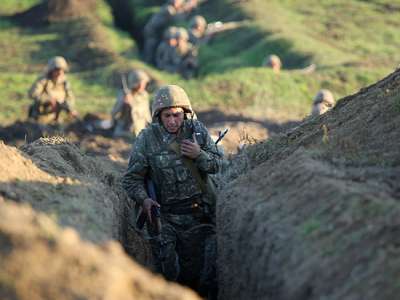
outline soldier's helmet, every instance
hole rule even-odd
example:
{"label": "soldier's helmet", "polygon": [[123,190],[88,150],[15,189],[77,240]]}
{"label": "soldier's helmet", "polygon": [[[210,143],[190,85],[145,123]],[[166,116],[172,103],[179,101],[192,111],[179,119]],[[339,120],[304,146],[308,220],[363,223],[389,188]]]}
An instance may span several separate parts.
{"label": "soldier's helmet", "polygon": [[150,81],[150,77],[147,74],[147,73],[141,70],[133,70],[128,73],[127,82],[127,84],[129,89],[135,88],[140,82],[145,81],[146,83],[146,84]]}
{"label": "soldier's helmet", "polygon": [[188,32],[185,28],[179,27],[181,28],[177,28],[176,37],[178,40],[182,40],[186,42],[187,41],[189,40],[189,36]]}
{"label": "soldier's helmet", "polygon": [[268,56],[265,62],[265,65],[273,68],[277,68],[280,69],[282,65],[282,63],[279,57],[278,56],[273,54]]}
{"label": "soldier's helmet", "polygon": [[48,61],[47,68],[47,72],[50,72],[56,69],[61,69],[65,71],[66,73],[69,69],[69,67],[64,57],[60,56],[55,56]]}
{"label": "soldier's helmet", "polygon": [[320,104],[318,103],[323,103],[328,106],[331,107],[333,107],[335,103],[335,100],[333,95],[330,90],[325,89],[321,89],[316,95],[314,98],[313,103],[313,105]]}
{"label": "soldier's helmet", "polygon": [[161,111],[166,108],[176,107],[180,107],[186,112],[184,113],[193,114],[193,111],[188,96],[184,90],[180,87],[176,85],[167,85],[160,88],[156,93],[153,100],[152,109],[152,116],[153,120],[158,117]]}
{"label": "soldier's helmet", "polygon": [[168,41],[167,40],[176,38],[177,33],[178,29],[177,27],[173,26],[169,27],[164,31],[164,32],[163,36],[164,40]]}
{"label": "soldier's helmet", "polygon": [[205,30],[207,26],[207,23],[204,17],[200,15],[196,15],[190,20],[189,25],[190,28],[199,28],[201,30]]}

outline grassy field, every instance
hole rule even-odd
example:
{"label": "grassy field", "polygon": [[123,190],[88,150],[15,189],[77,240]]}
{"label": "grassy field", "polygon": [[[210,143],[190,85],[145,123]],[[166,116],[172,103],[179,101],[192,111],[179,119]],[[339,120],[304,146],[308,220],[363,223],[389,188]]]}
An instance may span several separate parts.
{"label": "grassy field", "polygon": [[[97,13],[100,23],[95,31],[101,34],[101,50],[111,53],[107,62],[99,66],[83,68],[78,58],[83,52],[76,51],[86,40],[77,40],[70,24],[54,24],[47,27],[33,28],[21,27],[4,17],[0,17],[0,46],[2,50],[0,61],[0,106],[0,124],[6,124],[25,117],[26,109],[30,102],[26,95],[31,84],[44,69],[47,59],[54,55],[64,55],[72,62],[71,83],[77,97],[77,105],[81,114],[91,111],[109,112],[113,103],[116,85],[115,73],[119,70],[134,66],[146,69],[158,82],[179,84],[187,89],[195,108],[202,109],[217,107],[279,122],[304,118],[309,112],[313,95],[321,88],[331,89],[337,98],[356,92],[360,88],[376,81],[392,71],[400,61],[400,31],[400,5],[384,0],[378,1],[346,1],[342,0],[320,1],[313,0],[301,1],[254,0],[246,1],[217,0],[204,3],[199,10],[210,22],[217,21],[247,20],[246,26],[234,31],[222,33],[200,49],[200,78],[185,81],[177,76],[158,71],[142,63],[139,58],[138,47],[126,33],[116,29],[113,23],[110,6],[99,0]],[[157,10],[161,1],[129,0],[130,8],[135,7],[136,29],[143,25],[152,12]],[[7,0],[0,3],[0,15],[9,15],[26,9],[39,2],[32,0],[11,1]],[[275,52],[282,58],[284,71],[277,75],[260,66],[264,56]],[[311,74],[303,74],[298,70],[314,62],[318,68]]]}

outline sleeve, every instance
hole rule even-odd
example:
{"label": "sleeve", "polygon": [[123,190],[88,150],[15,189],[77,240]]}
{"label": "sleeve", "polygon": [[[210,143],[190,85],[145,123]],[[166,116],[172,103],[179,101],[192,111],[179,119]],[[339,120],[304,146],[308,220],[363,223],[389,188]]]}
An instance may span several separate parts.
{"label": "sleeve", "polygon": [[65,101],[67,104],[69,109],[72,111],[75,109],[75,97],[72,91],[71,86],[69,82],[70,81],[65,81],[64,85],[65,89],[66,96]]}
{"label": "sleeve", "polygon": [[28,94],[30,98],[31,98],[35,101],[40,103],[44,103],[44,102],[49,100],[49,97],[47,93],[45,93],[45,91],[47,83],[47,79],[45,78],[41,78],[37,79],[30,89]]}
{"label": "sleeve", "polygon": [[145,187],[144,178],[148,171],[148,160],[145,154],[145,131],[142,131],[136,140],[131,153],[129,161],[127,170],[123,176],[122,181],[122,185],[129,197],[142,206],[143,201],[148,197]]}
{"label": "sleeve", "polygon": [[194,160],[198,168],[205,173],[214,174],[218,172],[222,163],[223,158],[220,152],[212,139],[209,134],[208,131],[204,125],[197,120],[195,127],[195,133],[200,134],[201,138],[201,141],[198,141],[200,145],[201,149],[200,155]]}

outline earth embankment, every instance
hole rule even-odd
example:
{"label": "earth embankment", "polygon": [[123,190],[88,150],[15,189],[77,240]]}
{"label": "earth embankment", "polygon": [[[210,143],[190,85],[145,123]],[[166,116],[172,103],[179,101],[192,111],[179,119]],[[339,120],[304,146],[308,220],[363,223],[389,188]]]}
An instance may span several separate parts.
{"label": "earth embankment", "polygon": [[[400,226],[400,133],[400,72],[397,71],[381,81],[341,100],[334,110],[320,117],[308,119],[297,128],[268,142],[257,144],[236,158],[229,173],[225,179],[227,183],[221,196],[217,211],[219,254],[220,299],[395,299],[400,292],[397,280],[400,274],[399,230]],[[240,170],[245,165],[247,172]]]}
{"label": "earth embankment", "polygon": [[101,247],[81,240],[73,229],[62,230],[49,218],[43,214],[34,212],[30,207],[0,200],[0,299],[22,299],[26,300],[47,299],[199,299],[194,293],[175,284],[169,283],[145,270],[126,256],[120,246],[114,242],[109,242]]}

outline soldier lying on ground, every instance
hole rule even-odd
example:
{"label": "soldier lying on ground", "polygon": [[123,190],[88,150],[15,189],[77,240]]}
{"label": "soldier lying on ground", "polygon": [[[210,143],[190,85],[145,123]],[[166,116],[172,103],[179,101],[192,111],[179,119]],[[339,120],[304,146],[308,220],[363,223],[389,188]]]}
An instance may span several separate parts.
{"label": "soldier lying on ground", "polygon": [[168,3],[161,7],[160,11],[152,15],[150,19],[146,24],[144,28],[144,47],[143,52],[144,56],[144,60],[148,63],[155,64],[155,53],[158,46],[162,39],[162,35],[166,29],[180,19],[184,19],[197,5],[198,0],[169,0]]}
{"label": "soldier lying on ground", "polygon": [[70,87],[70,85],[66,78],[65,72],[68,72],[68,65],[65,59],[59,55],[50,59],[48,63],[45,75],[38,78],[32,86],[29,92],[29,97],[35,100],[29,108],[28,117],[37,120],[43,115],[51,115],[54,121],[58,121],[59,116],[62,111],[67,112],[70,116],[75,117],[79,114],[73,109],[74,97]]}
{"label": "soldier lying on ground", "polygon": [[149,98],[146,87],[150,79],[146,73],[140,70],[134,70],[128,73],[127,83],[124,76],[122,79],[122,88],[118,93],[116,102],[111,112],[114,126],[114,131],[113,133],[114,137],[129,136],[133,133],[137,137],[141,130],[145,128],[151,121]]}
{"label": "soldier lying on ground", "polygon": [[[182,88],[174,85],[169,85],[161,88],[155,94],[152,109],[153,123],[141,132],[134,145],[130,156],[128,168],[123,178],[122,183],[130,198],[143,208],[148,217],[147,232],[151,237],[151,244],[157,269],[166,279],[176,281],[190,286],[203,294],[216,294],[216,276],[215,272],[216,254],[215,223],[215,193],[208,175],[218,172],[222,157],[204,125],[200,121],[192,119],[193,113],[188,96]],[[161,214],[161,225],[155,228],[162,228],[156,232],[154,226],[156,216],[152,214],[152,207],[159,207]],[[149,196],[151,192],[146,191],[145,182],[150,180],[154,183],[158,203]]]}
{"label": "soldier lying on ground", "polygon": [[314,98],[313,103],[311,115],[316,116],[316,115],[320,115],[325,113],[329,110],[334,107],[335,103],[335,100],[332,93],[328,90],[324,89],[321,89],[316,95]]}

